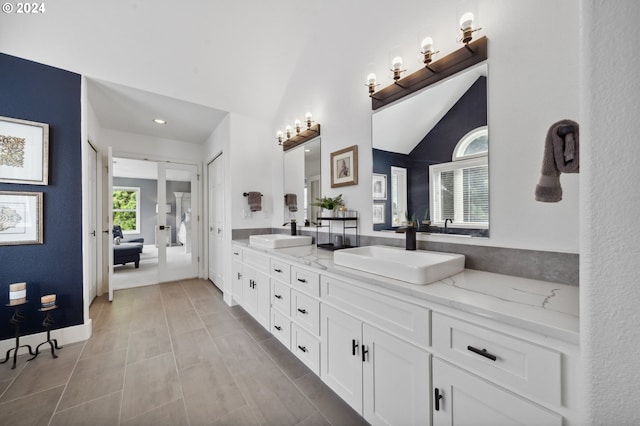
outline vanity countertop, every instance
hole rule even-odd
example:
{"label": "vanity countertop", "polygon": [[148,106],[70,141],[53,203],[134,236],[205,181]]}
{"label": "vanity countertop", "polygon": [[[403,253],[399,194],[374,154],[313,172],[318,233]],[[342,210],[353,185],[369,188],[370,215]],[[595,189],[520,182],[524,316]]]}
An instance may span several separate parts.
{"label": "vanity countertop", "polygon": [[[335,265],[333,261],[333,252],[313,245],[279,249],[264,249],[251,246],[253,250],[276,256],[294,263],[299,263],[318,270],[322,273],[342,280],[362,283],[447,306],[501,322],[526,329],[574,344],[579,344],[579,287],[468,269],[460,273],[428,285],[417,285]],[[249,247],[248,240],[234,240],[234,243]]]}

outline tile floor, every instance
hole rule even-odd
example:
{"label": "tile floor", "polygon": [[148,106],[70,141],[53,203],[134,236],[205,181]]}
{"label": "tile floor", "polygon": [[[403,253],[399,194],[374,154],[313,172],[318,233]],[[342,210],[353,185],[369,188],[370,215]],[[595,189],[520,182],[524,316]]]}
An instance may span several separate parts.
{"label": "tile floor", "polygon": [[26,362],[27,356],[20,356],[15,370],[10,369],[10,363],[0,365],[0,423],[10,425],[324,425],[356,425],[367,423],[326,386],[303,364],[240,307],[228,307],[222,300],[222,294],[207,280],[187,280],[177,282],[117,291],[111,304],[102,296],[91,305],[90,314],[94,321],[93,337],[87,341],[69,345],[58,351],[59,359],[53,359],[46,351],[33,361]]}

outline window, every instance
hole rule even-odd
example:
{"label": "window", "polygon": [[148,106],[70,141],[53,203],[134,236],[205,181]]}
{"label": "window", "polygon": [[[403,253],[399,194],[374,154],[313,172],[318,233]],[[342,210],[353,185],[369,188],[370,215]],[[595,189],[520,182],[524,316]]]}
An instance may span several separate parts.
{"label": "window", "polygon": [[140,226],[139,222],[140,212],[140,207],[139,203],[140,197],[140,188],[128,187],[114,187],[112,195],[113,201],[113,210],[112,212],[113,224],[121,226],[123,233],[140,233]]}
{"label": "window", "polygon": [[392,226],[395,227],[400,226],[402,222],[407,220],[407,169],[399,167],[391,166],[391,190]]}
{"label": "window", "polygon": [[488,229],[488,135],[486,126],[472,130],[457,143],[452,156],[453,162],[429,166],[430,180],[430,206],[433,221],[441,227],[446,219],[452,219],[452,226]]}

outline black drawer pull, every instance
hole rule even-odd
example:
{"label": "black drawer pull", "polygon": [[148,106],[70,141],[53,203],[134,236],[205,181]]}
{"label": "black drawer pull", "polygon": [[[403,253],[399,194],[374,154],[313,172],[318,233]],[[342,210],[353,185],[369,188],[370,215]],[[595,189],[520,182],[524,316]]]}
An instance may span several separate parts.
{"label": "black drawer pull", "polygon": [[308,280],[304,279],[299,278],[296,280],[302,283],[306,283],[307,281]]}
{"label": "black drawer pull", "polygon": [[355,356],[357,351],[358,346],[358,341],[356,339],[352,339],[352,355]]}
{"label": "black drawer pull", "polygon": [[280,296],[282,295],[274,294],[274,297],[277,299],[281,299],[284,297]]}
{"label": "black drawer pull", "polygon": [[470,351],[489,359],[493,361],[494,361],[498,360],[496,356],[489,353],[488,353],[486,349],[482,349],[482,350],[476,348],[472,346],[467,346],[467,349]]}
{"label": "black drawer pull", "polygon": [[298,348],[302,351],[306,353],[307,352],[308,352],[307,348],[304,346],[302,346],[298,345]]}
{"label": "black drawer pull", "polygon": [[366,360],[366,354],[368,354],[368,349],[366,349],[365,345],[362,345],[362,362],[365,362]]}
{"label": "black drawer pull", "polygon": [[303,314],[307,314],[308,312],[304,309],[297,308],[299,309],[297,309],[298,311],[299,312]]}
{"label": "black drawer pull", "polygon": [[434,407],[436,411],[439,411],[440,407],[440,399],[444,398],[443,397],[438,388],[435,388],[434,393],[435,400]]}
{"label": "black drawer pull", "polygon": [[278,273],[282,273],[282,270],[280,269],[274,269],[274,271]]}
{"label": "black drawer pull", "polygon": [[239,281],[242,277],[242,274],[238,272],[237,275]]}
{"label": "black drawer pull", "polygon": [[239,252],[234,252],[234,255],[239,255]]}
{"label": "black drawer pull", "polygon": [[282,327],[275,325],[274,324],[274,328],[279,331],[283,330],[282,329]]}

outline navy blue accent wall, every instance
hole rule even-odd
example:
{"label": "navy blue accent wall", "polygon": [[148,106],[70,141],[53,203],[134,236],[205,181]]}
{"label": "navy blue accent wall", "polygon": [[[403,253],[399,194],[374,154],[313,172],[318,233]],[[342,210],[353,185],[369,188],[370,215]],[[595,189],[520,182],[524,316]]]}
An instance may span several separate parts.
{"label": "navy blue accent wall", "polygon": [[454,148],[463,136],[475,128],[487,125],[487,92],[486,77],[480,77],[474,83],[447,113],[425,136],[408,155],[373,149],[373,173],[387,174],[387,189],[388,199],[385,204],[385,224],[374,225],[374,230],[391,229],[391,205],[390,196],[391,186],[390,166],[394,166],[407,168],[408,189],[408,207],[410,219],[414,214],[417,221],[422,220],[429,203],[429,165],[451,161]]}
{"label": "navy blue accent wall", "polygon": [[9,321],[14,309],[4,306],[8,301],[8,285],[15,282],[27,282],[27,296],[29,303],[20,310],[27,316],[21,330],[26,334],[42,331],[43,314],[37,311],[41,295],[55,293],[60,307],[54,314],[55,328],[83,324],[82,208],[81,143],[81,75],[0,53],[0,116],[49,123],[49,185],[0,184],[0,191],[44,192],[44,245],[0,246],[0,339],[12,338],[14,334],[13,328]]}

